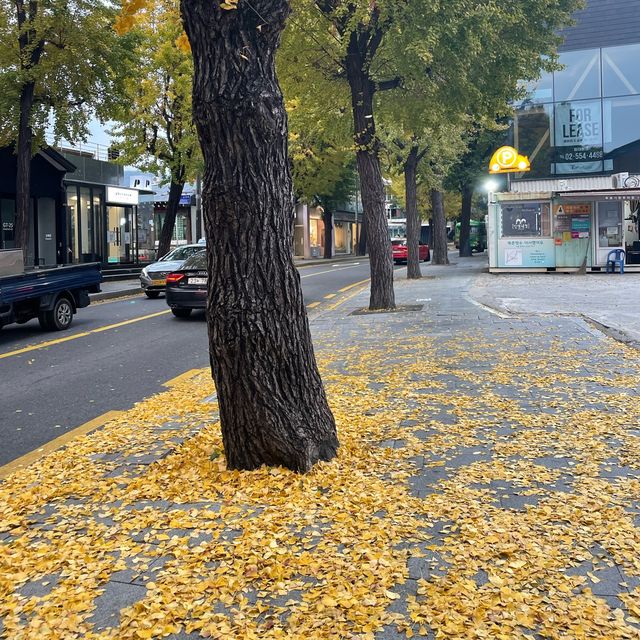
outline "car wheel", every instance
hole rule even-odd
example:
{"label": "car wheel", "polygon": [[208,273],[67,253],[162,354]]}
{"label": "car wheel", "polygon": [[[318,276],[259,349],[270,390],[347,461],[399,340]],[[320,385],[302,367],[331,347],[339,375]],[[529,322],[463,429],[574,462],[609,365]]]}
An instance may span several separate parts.
{"label": "car wheel", "polygon": [[172,308],[171,311],[175,317],[180,318],[186,318],[190,316],[193,309],[189,308]]}
{"label": "car wheel", "polygon": [[43,329],[59,331],[66,330],[72,322],[74,310],[73,305],[67,297],[60,297],[56,302],[52,310],[40,313],[38,317],[40,325]]}
{"label": "car wheel", "polygon": [[424,262],[429,262],[430,260],[430,252],[427,252],[427,253],[425,257]]}
{"label": "car wheel", "polygon": [[160,295],[160,291],[153,291],[145,290],[145,294],[148,298],[153,299],[155,299],[159,297]]}

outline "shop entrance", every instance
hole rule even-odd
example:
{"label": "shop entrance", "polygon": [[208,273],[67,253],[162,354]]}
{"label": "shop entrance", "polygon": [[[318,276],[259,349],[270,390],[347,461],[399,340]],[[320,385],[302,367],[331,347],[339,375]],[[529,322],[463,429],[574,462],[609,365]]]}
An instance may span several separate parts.
{"label": "shop entrance", "polygon": [[633,200],[628,203],[628,209],[625,214],[626,232],[625,230],[626,264],[640,265],[640,200]]}
{"label": "shop entrance", "polygon": [[610,201],[606,202],[599,202],[597,206],[597,220],[598,234],[597,265],[606,265],[607,257],[610,251],[614,249],[624,249],[623,221],[622,216],[622,203],[618,201]]}
{"label": "shop entrance", "polygon": [[131,207],[109,205],[107,208],[107,262],[111,264],[124,263],[129,263],[133,262],[134,250],[134,240],[132,231],[135,229],[133,217],[133,211]]}
{"label": "shop entrance", "polygon": [[592,203],[562,203],[554,206],[554,238],[556,261],[556,268],[578,268],[592,264]]}

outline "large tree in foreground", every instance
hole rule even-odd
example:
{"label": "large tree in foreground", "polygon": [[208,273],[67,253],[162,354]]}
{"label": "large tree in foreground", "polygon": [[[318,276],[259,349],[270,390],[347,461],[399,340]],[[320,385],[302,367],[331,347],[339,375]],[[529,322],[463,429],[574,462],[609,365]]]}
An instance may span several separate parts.
{"label": "large tree in foreground", "polygon": [[181,0],[181,10],[194,61],[193,111],[205,163],[203,195],[209,269],[208,317],[211,364],[218,394],[225,455],[229,468],[252,469],[264,464],[281,465],[300,472],[306,472],[318,461],[335,457],[338,445],[334,420],[329,408],[315,360],[299,277],[292,256],[293,210],[292,186],[287,153],[287,118],[273,60],[290,9],[287,0],[261,0],[221,6],[211,0]]}

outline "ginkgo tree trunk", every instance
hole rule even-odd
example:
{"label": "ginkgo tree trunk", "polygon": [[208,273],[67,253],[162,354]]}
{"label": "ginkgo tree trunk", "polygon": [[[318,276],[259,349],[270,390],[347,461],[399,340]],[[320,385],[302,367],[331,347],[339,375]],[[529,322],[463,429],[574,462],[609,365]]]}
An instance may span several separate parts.
{"label": "ginkgo tree trunk", "polygon": [[254,469],[264,464],[282,465],[299,472],[306,472],[318,461],[335,457],[338,445],[334,419],[328,405],[314,355],[298,272],[295,268],[292,255],[293,209],[292,185],[287,154],[287,118],[273,60],[290,9],[287,0],[260,0],[222,5],[211,0],[181,0],[181,10],[194,61],[193,112],[204,157],[203,208],[205,217],[209,274],[208,319],[211,364],[218,395],[225,454],[229,468]]}

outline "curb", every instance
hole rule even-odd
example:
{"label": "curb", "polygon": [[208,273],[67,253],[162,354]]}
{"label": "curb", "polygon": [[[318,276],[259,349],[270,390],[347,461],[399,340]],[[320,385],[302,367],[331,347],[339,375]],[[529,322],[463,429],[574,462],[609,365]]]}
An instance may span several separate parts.
{"label": "curb", "polygon": [[[348,263],[357,261],[368,260],[368,255],[364,256],[359,256],[335,257],[329,259],[325,258],[302,260],[295,261],[296,268],[342,262]],[[89,295],[91,302],[103,301],[132,295],[143,294],[143,290],[138,286],[135,287],[110,291],[106,291]],[[136,284],[139,282],[136,277]]]}
{"label": "curb", "polygon": [[122,297],[141,294],[143,293],[141,288],[134,288],[136,289],[128,288],[130,289],[125,289],[113,291],[107,291],[89,295],[90,301],[93,302],[103,301]]}

